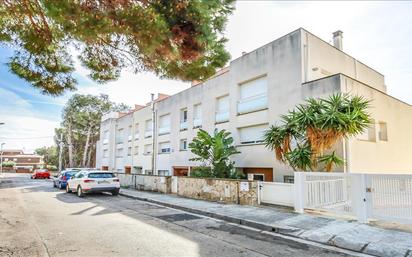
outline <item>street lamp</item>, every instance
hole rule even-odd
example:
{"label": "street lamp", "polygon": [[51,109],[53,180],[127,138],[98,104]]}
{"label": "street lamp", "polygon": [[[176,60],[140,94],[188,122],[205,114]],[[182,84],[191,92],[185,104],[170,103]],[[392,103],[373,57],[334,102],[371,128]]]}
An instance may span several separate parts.
{"label": "street lamp", "polygon": [[3,145],[5,145],[5,143],[1,143],[0,146],[0,174],[4,173],[3,172],[3,162],[2,164],[3,158]]}

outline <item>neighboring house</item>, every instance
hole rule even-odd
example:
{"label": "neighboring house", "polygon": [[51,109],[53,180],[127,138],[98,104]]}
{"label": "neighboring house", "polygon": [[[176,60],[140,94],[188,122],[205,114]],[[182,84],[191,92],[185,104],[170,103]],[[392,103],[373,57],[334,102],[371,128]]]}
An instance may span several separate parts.
{"label": "neighboring house", "polygon": [[8,161],[12,161],[16,164],[14,168],[15,170],[19,171],[24,170],[28,170],[30,171],[37,168],[41,165],[43,164],[43,157],[39,155],[35,154],[26,154],[21,150],[3,150],[0,154],[2,157],[2,161],[4,162]]}
{"label": "neighboring house", "polygon": [[[133,112],[125,115],[111,113],[102,119],[101,136],[98,146],[97,166],[106,169],[137,173],[147,173],[177,175],[187,175],[191,168],[200,164],[188,160],[193,156],[188,149],[188,145],[200,127],[211,133],[215,128],[230,130],[241,153],[233,157],[236,167],[252,178],[270,181],[293,182],[291,168],[276,161],[273,153],[264,147],[261,136],[263,131],[270,125],[278,122],[281,116],[309,97],[325,97],[331,94],[340,92],[361,95],[372,101],[370,110],[374,123],[363,135],[337,144],[336,150],[346,161],[345,167],[336,168],[336,172],[368,172],[403,173],[412,172],[412,165],[409,156],[412,152],[412,138],[409,133],[412,129],[412,106],[386,94],[386,87],[383,75],[355,59],[342,51],[342,31],[334,32],[334,46],[301,28],[230,62],[229,66],[219,71],[216,75],[204,82],[193,83],[193,86],[172,96],[154,102],[155,118],[155,138],[148,136],[154,134],[151,127],[152,112],[150,106],[138,108]],[[156,168],[152,169],[151,153],[154,148]],[[116,143],[116,135],[122,135],[123,141]],[[131,134],[132,140],[127,139]]]}

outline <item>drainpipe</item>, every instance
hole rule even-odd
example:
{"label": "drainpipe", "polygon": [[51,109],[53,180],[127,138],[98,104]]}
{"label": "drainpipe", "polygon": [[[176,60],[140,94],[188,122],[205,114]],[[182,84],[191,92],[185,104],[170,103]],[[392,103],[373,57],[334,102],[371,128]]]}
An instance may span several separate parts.
{"label": "drainpipe", "polygon": [[156,133],[156,115],[155,106],[154,95],[152,92],[151,97],[151,101],[152,119],[152,166],[152,174],[155,175],[156,167],[156,155],[155,151],[156,147],[155,148],[156,140],[155,141]]}

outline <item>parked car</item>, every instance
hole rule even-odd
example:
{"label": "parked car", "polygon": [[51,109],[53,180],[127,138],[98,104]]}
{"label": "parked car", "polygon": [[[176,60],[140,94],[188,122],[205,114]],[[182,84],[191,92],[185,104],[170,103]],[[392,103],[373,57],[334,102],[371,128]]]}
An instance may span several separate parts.
{"label": "parked car", "polygon": [[112,172],[97,170],[87,170],[78,172],[74,177],[67,181],[66,190],[67,193],[76,192],[78,197],[83,197],[84,194],[98,192],[111,192],[115,196],[119,194],[120,186],[119,180]]}
{"label": "parked car", "polygon": [[66,188],[67,181],[77,173],[81,170],[76,168],[74,169],[70,169],[64,170],[59,174],[55,177],[53,179],[53,187],[56,187],[62,189]]}
{"label": "parked car", "polygon": [[31,176],[32,179],[48,179],[50,178],[50,174],[49,170],[45,169],[38,169],[34,170],[34,171]]}

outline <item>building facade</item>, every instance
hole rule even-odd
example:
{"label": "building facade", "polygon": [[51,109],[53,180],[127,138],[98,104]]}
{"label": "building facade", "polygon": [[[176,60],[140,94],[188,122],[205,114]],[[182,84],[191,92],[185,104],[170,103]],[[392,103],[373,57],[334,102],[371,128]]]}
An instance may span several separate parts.
{"label": "building facade", "polygon": [[24,170],[31,171],[34,169],[39,168],[43,163],[43,157],[39,155],[35,154],[25,154],[23,150],[4,150],[0,152],[0,156],[3,162],[11,161],[15,163],[14,170],[21,171],[19,170]]}
{"label": "building facade", "polygon": [[375,123],[362,135],[339,143],[336,147],[336,152],[345,159],[345,165],[335,170],[337,172],[412,172],[412,163],[407,159],[412,151],[412,137],[408,136],[408,131],[412,131],[412,123],[408,119],[412,114],[412,107],[386,94],[386,87],[383,75],[355,59],[342,51],[342,32],[334,32],[334,46],[301,28],[230,62],[229,66],[221,70],[211,78],[169,97],[162,95],[151,105],[139,106],[133,111],[127,114],[111,113],[102,118],[101,131],[101,138],[98,144],[97,167],[122,172],[153,174],[186,175],[199,163],[189,161],[193,156],[187,147],[200,128],[210,132],[217,128],[230,131],[241,154],[236,155],[233,159],[237,168],[252,178],[270,181],[291,182],[293,170],[275,160],[274,153],[265,148],[262,142],[262,134],[270,125],[278,122],[281,116],[309,97],[323,97],[340,92],[365,96],[372,101],[370,112]]}

